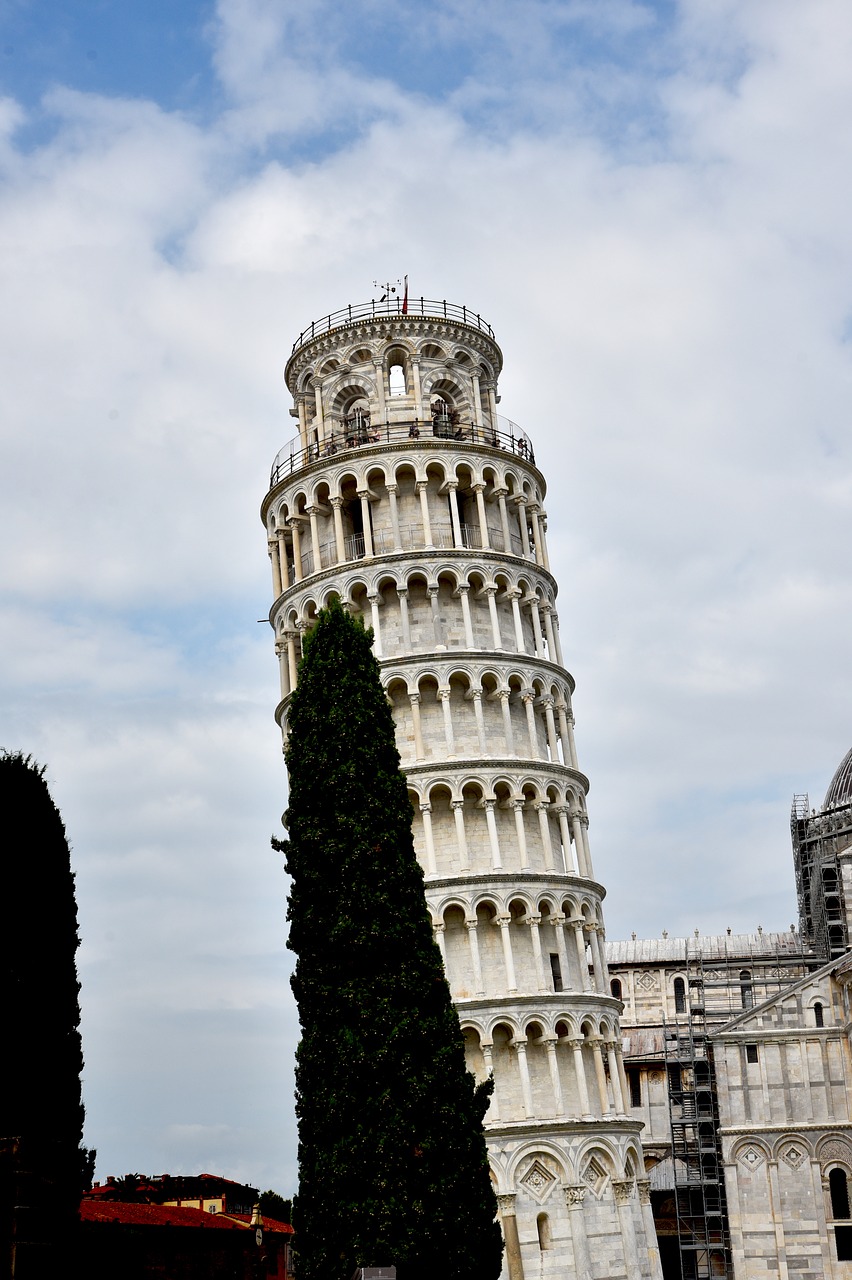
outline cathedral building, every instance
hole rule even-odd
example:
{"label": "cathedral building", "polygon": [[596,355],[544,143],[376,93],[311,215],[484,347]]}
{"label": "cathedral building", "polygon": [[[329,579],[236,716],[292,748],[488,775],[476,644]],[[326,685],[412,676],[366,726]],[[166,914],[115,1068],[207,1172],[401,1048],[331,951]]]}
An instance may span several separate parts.
{"label": "cathedral building", "polygon": [[621,1021],[632,1116],[643,1119],[643,1143],[665,1279],[680,1280],[852,1277],[852,1223],[849,1188],[852,1171],[852,958],[847,953],[852,855],[852,750],[837,768],[820,809],[811,809],[807,795],[794,797],[791,824],[800,921],[787,931],[732,935],[632,940],[607,944],[611,991],[624,1003]]}
{"label": "cathedral building", "polygon": [[272,565],[273,599],[270,615],[280,667],[280,699],[275,715],[286,740],[290,694],[297,682],[302,638],[319,611],[335,597],[372,627],[412,805],[416,849],[425,875],[427,904],[463,1030],[469,1067],[480,1080],[493,1073],[495,1088],[484,1125],[505,1240],[504,1275],[510,1280],[546,1275],[621,1280],[660,1276],[660,1262],[641,1141],[642,1119],[632,1114],[619,1017],[622,1006],[607,971],[601,884],[593,867],[586,800],[589,783],[580,766],[572,710],[574,680],[565,665],[546,536],[546,480],[536,462],[533,437],[498,412],[502,354],[491,328],[478,313],[446,302],[395,300],[346,308],[312,323],[296,340],[284,373],[299,431],[276,457],[262,511]]}

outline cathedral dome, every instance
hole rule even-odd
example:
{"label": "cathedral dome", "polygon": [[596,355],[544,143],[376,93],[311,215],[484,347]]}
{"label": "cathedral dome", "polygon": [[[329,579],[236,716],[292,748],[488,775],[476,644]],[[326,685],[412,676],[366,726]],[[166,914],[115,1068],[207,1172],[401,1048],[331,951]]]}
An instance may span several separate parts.
{"label": "cathedral dome", "polygon": [[839,765],[827,790],[823,804],[825,809],[845,804],[852,802],[852,749],[850,749]]}

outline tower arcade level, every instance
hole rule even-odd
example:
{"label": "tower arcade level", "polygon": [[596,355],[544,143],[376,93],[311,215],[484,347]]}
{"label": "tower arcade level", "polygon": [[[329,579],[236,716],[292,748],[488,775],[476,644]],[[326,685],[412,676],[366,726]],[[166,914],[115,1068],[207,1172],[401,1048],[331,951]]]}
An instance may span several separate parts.
{"label": "tower arcade level", "polygon": [[416,850],[426,877],[426,900],[464,1033],[469,1067],[480,1080],[493,1071],[495,1088],[486,1120],[486,1134],[506,1242],[505,1274],[515,1280],[547,1270],[563,1276],[657,1277],[659,1260],[637,1122],[630,1119],[618,1016],[622,1004],[611,996],[604,949],[603,887],[595,877],[588,838],[587,779],[579,767],[572,710],[574,680],[565,667],[546,539],[545,483],[527,433],[497,412],[502,355],[489,325],[467,308],[417,299],[403,315],[395,302],[348,308],[311,325],[295,342],[285,373],[299,433],[276,457],[262,511],[271,559],[274,599],[270,613],[279,663],[281,696],[275,715],[284,736],[303,638],[317,612],[335,596],[372,626],[412,804]]}

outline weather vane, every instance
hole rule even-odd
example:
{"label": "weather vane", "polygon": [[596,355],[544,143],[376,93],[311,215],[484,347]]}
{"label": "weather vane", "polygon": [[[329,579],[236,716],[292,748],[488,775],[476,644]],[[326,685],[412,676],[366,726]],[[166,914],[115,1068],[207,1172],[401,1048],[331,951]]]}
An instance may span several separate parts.
{"label": "weather vane", "polygon": [[402,286],[402,281],[398,279],[394,282],[387,282],[383,283],[375,280],[373,282],[373,289],[382,291],[382,297],[378,300],[383,302],[396,293]]}
{"label": "weather vane", "polygon": [[394,282],[386,282],[384,283],[374,280],[373,285],[374,290],[382,290],[382,295],[378,302],[385,302],[400,291],[403,291],[402,313],[406,314],[408,310],[408,276],[406,275],[403,280],[398,279]]}

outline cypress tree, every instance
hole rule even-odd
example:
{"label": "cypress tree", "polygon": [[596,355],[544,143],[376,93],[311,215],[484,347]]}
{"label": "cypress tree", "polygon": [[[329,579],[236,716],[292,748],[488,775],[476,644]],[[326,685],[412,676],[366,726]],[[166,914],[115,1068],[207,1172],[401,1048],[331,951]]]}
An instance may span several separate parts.
{"label": "cypress tree", "polygon": [[71,1253],[84,1179],[91,1171],[94,1154],[80,1147],[84,1114],[80,1077],[83,1063],[75,954],[79,944],[73,874],[63,821],[51,798],[42,769],[20,754],[2,753],[0,757],[0,807],[6,832],[4,867],[4,920],[0,935],[0,973],[4,1006],[4,1049],[0,1059],[0,1224],[11,1274],[22,1279],[60,1274]]}
{"label": "cypress tree", "polygon": [[307,640],[290,711],[287,869],[292,877],[289,947],[298,955],[293,981],[303,1034],[297,1053],[296,1088],[299,1135],[299,1188],[293,1210],[299,1280],[349,1280],[358,1265],[396,1265],[400,1280],[439,1275],[450,1280],[492,1280],[500,1274],[502,1246],[482,1126],[492,1082],[477,1086],[465,1063],[462,1036],[425,906],[423,874],[415,858],[406,781],[400,770],[392,716],[381,686],[370,633],[336,603],[322,612]]}

